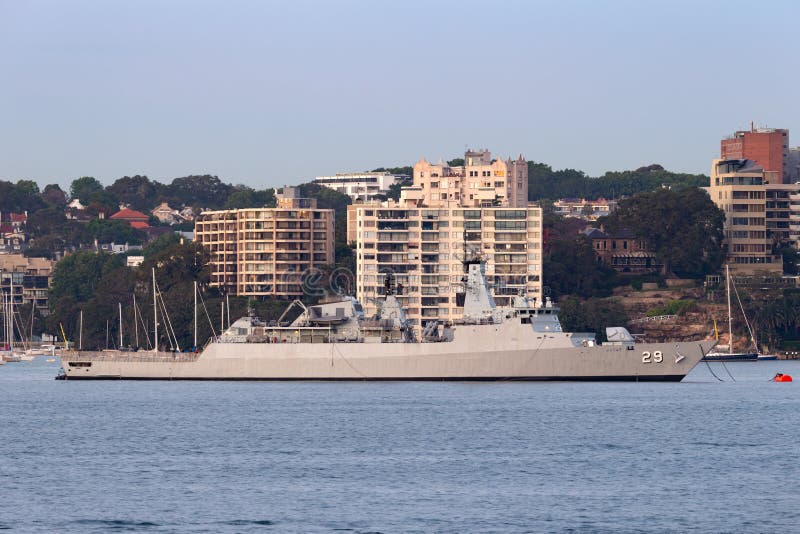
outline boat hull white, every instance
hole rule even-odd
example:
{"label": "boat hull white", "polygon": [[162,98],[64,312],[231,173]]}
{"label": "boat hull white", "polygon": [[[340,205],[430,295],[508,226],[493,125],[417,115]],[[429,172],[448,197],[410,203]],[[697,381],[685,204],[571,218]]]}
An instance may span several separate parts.
{"label": "boat hull white", "polygon": [[501,335],[503,328],[492,328],[496,331],[482,333],[487,327],[475,326],[473,334],[481,334],[480,342],[473,335],[463,336],[463,341],[432,343],[210,343],[201,354],[134,352],[67,352],[61,356],[65,379],[266,380],[643,380],[680,381],[713,345],[713,341],[632,345],[632,349],[622,345],[574,346],[566,332],[543,335],[538,347],[523,346],[514,338]]}

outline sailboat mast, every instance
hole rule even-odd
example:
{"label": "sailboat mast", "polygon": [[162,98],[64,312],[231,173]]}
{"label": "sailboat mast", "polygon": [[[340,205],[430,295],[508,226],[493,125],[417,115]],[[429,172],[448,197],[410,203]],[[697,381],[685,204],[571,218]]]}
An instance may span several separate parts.
{"label": "sailboat mast", "polygon": [[11,273],[10,284],[10,295],[8,311],[8,318],[7,316],[9,335],[9,348],[13,350],[14,336],[14,329],[13,325],[14,317],[14,298],[13,269]]}
{"label": "sailboat mast", "polygon": [[157,306],[156,287],[155,274],[155,270],[153,267],[152,272],[153,298],[154,316],[154,344],[153,348],[154,352],[158,352],[158,319],[157,317],[158,313]]}
{"label": "sailboat mast", "polygon": [[733,340],[732,317],[731,307],[730,284],[730,277],[729,266],[730,265],[726,264],[726,285],[727,303],[728,311],[729,333],[729,354],[733,354]]}
{"label": "sailboat mast", "polygon": [[80,310],[79,321],[79,350],[82,350],[82,334],[83,316],[83,312],[84,311]]}
{"label": "sailboat mast", "polygon": [[138,328],[137,306],[136,305],[135,291],[133,294],[133,311],[134,315],[135,335],[135,346],[138,350],[139,347]]}
{"label": "sailboat mast", "polygon": [[197,349],[197,290],[198,292],[197,285],[197,281],[194,281],[194,348]]}
{"label": "sailboat mast", "polygon": [[120,350],[122,349],[123,345],[123,336],[122,315],[122,308],[121,303],[122,302],[118,303],[119,313],[119,346]]}

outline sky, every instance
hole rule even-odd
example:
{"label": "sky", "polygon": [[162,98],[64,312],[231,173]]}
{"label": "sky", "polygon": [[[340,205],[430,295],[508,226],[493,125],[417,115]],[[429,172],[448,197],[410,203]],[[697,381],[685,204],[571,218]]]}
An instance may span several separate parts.
{"label": "sky", "polygon": [[800,121],[797,22],[800,18],[800,1],[589,1],[360,1],[0,0],[0,179],[67,184],[87,174],[108,185],[121,176],[143,174],[163,182],[191,174],[213,174],[228,182],[262,188],[305,182],[316,176],[411,164],[423,157],[435,161],[461,156],[466,146],[489,148],[496,156],[522,156],[560,168],[580,169],[593,176],[655,163],[677,172],[708,173],[721,138],[751,123],[798,130],[790,144],[800,145]]}

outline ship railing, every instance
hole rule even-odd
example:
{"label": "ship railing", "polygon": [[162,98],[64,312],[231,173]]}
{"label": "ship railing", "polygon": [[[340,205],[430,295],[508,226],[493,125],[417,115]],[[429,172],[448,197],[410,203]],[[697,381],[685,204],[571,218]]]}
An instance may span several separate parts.
{"label": "ship railing", "polygon": [[675,319],[678,316],[673,314],[674,315],[661,315],[645,317],[640,318],[629,321],[629,323],[637,323],[657,321],[663,321]]}
{"label": "ship railing", "polygon": [[154,353],[150,351],[125,352],[105,351],[76,351],[74,357],[68,359],[73,360],[108,361],[119,361],[154,362],[192,362],[197,360],[200,354],[199,352],[162,352]]}

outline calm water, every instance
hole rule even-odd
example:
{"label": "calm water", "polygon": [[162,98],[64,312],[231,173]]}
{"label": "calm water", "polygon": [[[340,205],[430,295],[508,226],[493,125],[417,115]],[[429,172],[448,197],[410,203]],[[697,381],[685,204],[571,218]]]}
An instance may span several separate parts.
{"label": "calm water", "polygon": [[[496,532],[649,532],[654,531],[783,532],[800,530],[800,415],[800,362],[771,362],[726,364],[737,381],[733,383],[720,363],[711,364],[724,383],[717,382],[703,364],[681,384],[591,383],[351,383],[59,382],[52,380],[59,365],[41,361],[0,366],[0,527],[22,532],[249,532],[254,531],[295,532]],[[798,382],[784,385],[766,382],[778,370],[794,375]]]}

